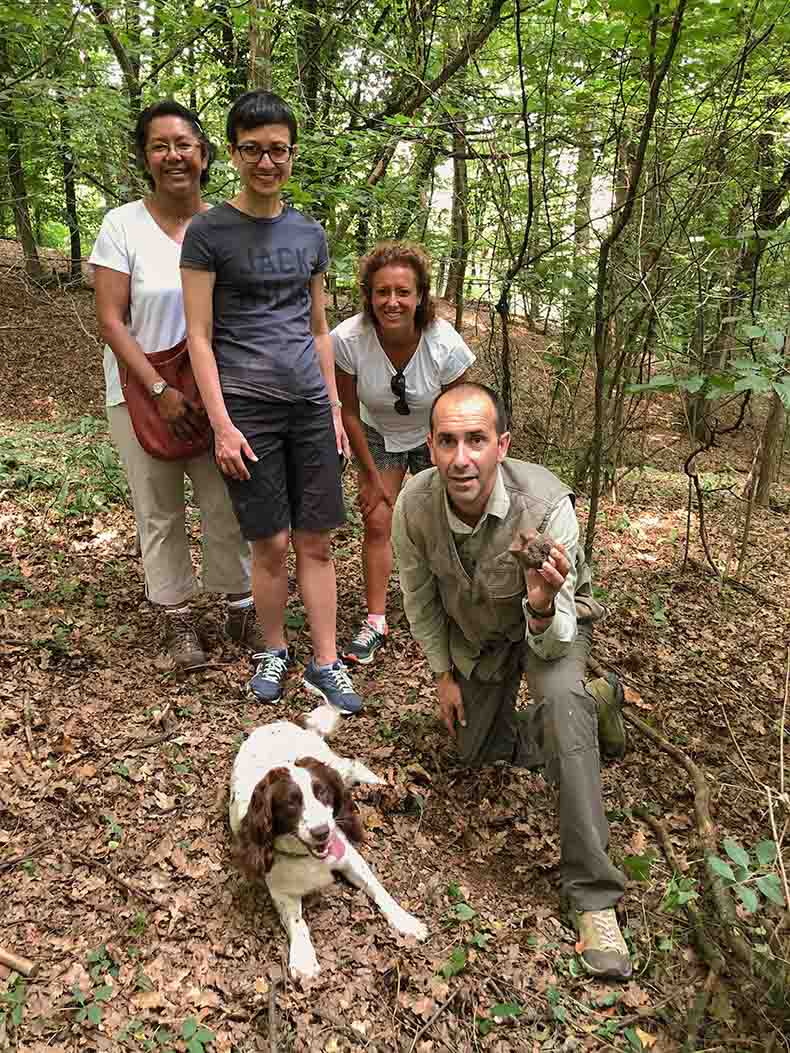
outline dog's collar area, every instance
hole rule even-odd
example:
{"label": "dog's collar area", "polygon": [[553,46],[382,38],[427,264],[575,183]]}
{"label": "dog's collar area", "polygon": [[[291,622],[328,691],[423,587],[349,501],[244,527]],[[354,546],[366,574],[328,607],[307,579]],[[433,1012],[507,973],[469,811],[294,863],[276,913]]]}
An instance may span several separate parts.
{"label": "dog's collar area", "polygon": [[310,856],[320,862],[324,862],[332,860],[339,861],[345,855],[345,844],[336,829],[331,836],[327,848],[326,855],[320,856],[315,853],[302,841],[295,835],[288,835],[289,847],[301,849],[292,851],[280,846],[275,846],[274,850],[275,854],[286,857],[303,859]]}

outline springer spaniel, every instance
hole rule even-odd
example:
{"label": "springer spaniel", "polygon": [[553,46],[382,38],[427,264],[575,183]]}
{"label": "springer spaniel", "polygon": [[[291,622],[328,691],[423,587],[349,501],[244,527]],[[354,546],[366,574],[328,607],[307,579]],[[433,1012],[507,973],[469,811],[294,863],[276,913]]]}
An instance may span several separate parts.
{"label": "springer spaniel", "polygon": [[427,937],[427,926],[397,905],[350,842],[361,842],[364,836],[359,817],[347,788],[357,783],[380,784],[384,781],[359,762],[336,755],[324,740],[334,729],[339,719],[337,710],[322,705],[306,718],[306,729],[284,720],[257,728],[241,746],[234,763],[231,778],[229,815],[231,828],[237,839],[236,859],[243,872],[252,879],[263,877],[289,940],[289,972],[297,979],[315,978],[320,969],[302,912],[302,897],[331,884],[336,870],[372,898],[396,932],[422,940]]}

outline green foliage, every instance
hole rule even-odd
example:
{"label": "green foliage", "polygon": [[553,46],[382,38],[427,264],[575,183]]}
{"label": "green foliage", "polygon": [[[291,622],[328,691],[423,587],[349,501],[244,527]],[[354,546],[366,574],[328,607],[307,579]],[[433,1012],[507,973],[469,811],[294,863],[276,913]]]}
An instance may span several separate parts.
{"label": "green foliage", "polygon": [[661,905],[661,909],[668,912],[675,912],[689,902],[698,899],[697,882],[694,878],[673,874],[670,880]]}
{"label": "green foliage", "polygon": [[466,902],[464,891],[458,883],[452,882],[448,885],[447,894],[452,904],[446,921],[453,927],[466,925],[474,921],[471,934],[465,937],[462,944],[454,947],[448,959],[438,972],[447,980],[461,973],[467,966],[469,959],[469,950],[487,950],[491,935],[480,922],[478,912]]}
{"label": "green foliage", "polygon": [[185,1040],[186,1044],[187,1053],[204,1053],[205,1048],[214,1041],[215,1035],[208,1029],[199,1024],[195,1017],[188,1017],[181,1026],[181,1037]]}
{"label": "green foliage", "polygon": [[12,974],[7,989],[0,992],[0,1034],[5,1029],[12,1033],[20,1028],[23,1018],[27,992],[26,984],[23,978],[17,974]]}
{"label": "green foliage", "polygon": [[119,501],[128,502],[128,485],[114,446],[106,437],[105,422],[86,416],[74,423],[48,424],[44,422],[20,427],[0,439],[0,487],[27,494],[45,493],[52,496],[47,505],[52,515],[65,518],[93,515]]}
{"label": "green foliage", "polygon": [[737,842],[731,839],[724,839],[723,847],[730,862],[715,855],[709,855],[706,861],[710,872],[722,881],[736,896],[747,913],[755,913],[761,908],[761,895],[767,901],[779,907],[786,906],[784,890],[775,866],[777,858],[777,847],[774,841],[761,841],[753,848],[754,858]]}

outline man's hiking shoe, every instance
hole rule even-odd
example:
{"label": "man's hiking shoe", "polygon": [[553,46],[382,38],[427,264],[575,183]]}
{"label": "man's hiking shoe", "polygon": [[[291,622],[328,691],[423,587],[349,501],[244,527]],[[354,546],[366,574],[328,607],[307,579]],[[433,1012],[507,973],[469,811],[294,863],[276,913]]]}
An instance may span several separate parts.
{"label": "man's hiking shoe", "polygon": [[195,670],[206,665],[207,659],[193,625],[190,613],[165,613],[165,644],[168,654],[173,660],[178,670],[185,671]]}
{"label": "man's hiking shoe", "polygon": [[259,701],[270,704],[277,702],[282,697],[284,684],[287,675],[289,664],[288,652],[284,649],[277,650],[266,650],[253,654],[252,659],[258,664],[255,673],[248,683],[248,689],[255,697]]}
{"label": "man's hiking shoe", "polygon": [[624,700],[623,688],[618,677],[613,673],[609,673],[604,677],[600,677],[585,684],[586,691],[596,700],[597,706],[599,747],[602,757],[606,759],[621,759],[625,755],[627,747],[627,735],[622,711]]}
{"label": "man's hiking shoe", "polygon": [[363,705],[363,700],[355,691],[346,667],[339,659],[330,666],[318,667],[313,660],[307,667],[304,674],[304,685],[310,691],[320,696],[327,702],[346,714],[354,714],[360,711]]}
{"label": "man's hiking shoe", "polygon": [[373,625],[366,621],[361,627],[344,653],[343,658],[352,664],[367,665],[373,662],[376,652],[386,644],[387,635],[378,631]]}
{"label": "man's hiking shoe", "polygon": [[576,950],[582,964],[588,973],[598,977],[619,980],[627,980],[631,977],[633,970],[628,949],[619,927],[614,907],[597,911],[571,911],[571,916],[579,937]]}
{"label": "man's hiking shoe", "polygon": [[240,608],[229,607],[226,614],[224,629],[227,636],[231,639],[245,646],[253,653],[261,653],[266,650],[264,637],[257,619],[255,605],[251,604],[246,607]]}

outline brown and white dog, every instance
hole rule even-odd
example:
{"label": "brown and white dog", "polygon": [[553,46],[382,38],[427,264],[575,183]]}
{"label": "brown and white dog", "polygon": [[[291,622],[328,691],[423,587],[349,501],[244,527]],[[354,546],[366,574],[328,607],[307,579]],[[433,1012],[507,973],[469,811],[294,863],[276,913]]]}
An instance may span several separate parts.
{"label": "brown and white dog", "polygon": [[307,729],[283,720],[257,728],[242,745],[233,764],[230,789],[230,826],[237,839],[236,859],[241,869],[252,879],[264,878],[289,940],[289,971],[296,978],[308,979],[316,976],[320,969],[302,911],[302,897],[331,884],[335,870],[372,898],[396,932],[422,940],[428,935],[425,924],[401,908],[387,892],[351,843],[363,841],[362,827],[348,788],[357,783],[380,784],[384,781],[359,762],[336,755],[324,741],[339,721],[338,711],[323,705],[307,718]]}

